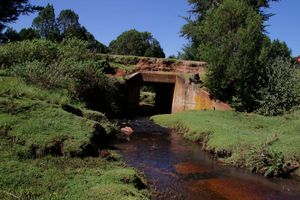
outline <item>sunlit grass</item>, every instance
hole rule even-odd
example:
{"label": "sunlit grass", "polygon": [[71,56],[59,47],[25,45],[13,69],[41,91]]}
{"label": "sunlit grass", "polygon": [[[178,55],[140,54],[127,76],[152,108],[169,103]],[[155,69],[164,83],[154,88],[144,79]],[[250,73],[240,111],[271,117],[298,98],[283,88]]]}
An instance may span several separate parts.
{"label": "sunlit grass", "polygon": [[[80,107],[83,113],[83,117],[74,115],[62,109],[62,104],[73,103],[64,91],[49,91],[25,84],[22,80],[12,77],[0,76],[0,199],[55,199],[59,200],[80,199],[105,199],[109,200],[122,199],[148,199],[149,194],[142,177],[133,169],[126,166],[120,159],[116,152],[111,152],[110,159],[96,157],[91,158],[86,151],[84,158],[80,158],[76,155],[82,155],[86,147],[92,143],[92,139],[95,135],[95,124],[99,123],[106,134],[114,134],[115,127],[103,114]],[[76,105],[82,106],[77,101]]]}
{"label": "sunlit grass", "polygon": [[282,116],[274,117],[268,117],[252,114],[233,112],[211,111],[194,111],[168,115],[160,115],[152,117],[155,122],[168,127],[179,127],[187,130],[184,134],[184,138],[193,141],[198,141],[207,140],[206,148],[209,150],[219,151],[224,150],[232,152],[232,156],[225,159],[225,162],[246,165],[249,163],[238,163],[241,162],[247,162],[247,157],[255,150],[263,148],[266,148],[270,151],[283,153],[285,160],[293,160],[300,161],[300,117],[299,112],[296,112]]}

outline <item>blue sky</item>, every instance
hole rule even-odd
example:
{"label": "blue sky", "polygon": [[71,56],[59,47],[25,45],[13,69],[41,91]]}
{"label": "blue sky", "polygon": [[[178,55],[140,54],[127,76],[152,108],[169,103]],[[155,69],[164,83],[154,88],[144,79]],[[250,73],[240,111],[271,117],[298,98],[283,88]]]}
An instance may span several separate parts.
{"label": "blue sky", "polygon": [[[181,16],[187,16],[190,8],[186,0],[71,0],[30,0],[31,3],[37,5],[46,5],[48,2],[54,5],[57,15],[63,9],[72,9],[79,15],[81,24],[85,26],[99,41],[107,45],[120,34],[124,31],[134,28],[140,31],[148,31],[152,33],[155,38],[159,40],[167,56],[174,54],[176,55],[187,41],[179,35],[180,29],[185,22]],[[300,26],[298,21],[300,18],[300,11],[299,13],[300,4],[300,0],[283,0],[276,3],[272,3],[271,8],[267,10],[272,13],[277,13],[267,23],[267,29],[269,36],[273,39],[278,39],[286,42],[291,49],[294,56],[300,55]],[[17,22],[11,26],[18,30],[25,27],[30,27],[33,19],[38,14],[32,14],[28,16],[21,16]]]}

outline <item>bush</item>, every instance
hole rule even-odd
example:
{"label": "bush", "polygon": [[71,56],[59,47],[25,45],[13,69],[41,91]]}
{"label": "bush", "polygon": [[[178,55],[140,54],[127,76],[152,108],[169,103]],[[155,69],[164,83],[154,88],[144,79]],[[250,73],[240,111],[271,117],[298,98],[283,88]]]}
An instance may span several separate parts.
{"label": "bush", "polygon": [[290,61],[281,58],[277,58],[271,64],[267,66],[264,72],[264,76],[265,76],[263,84],[259,91],[260,99],[258,99],[259,107],[256,111],[257,113],[265,115],[277,115],[282,114],[286,111],[291,109],[298,104],[299,106],[300,90],[299,83],[300,79],[297,75],[297,69],[292,65]]}
{"label": "bush", "polygon": [[3,45],[0,46],[0,65],[4,66],[5,67],[11,67],[15,65],[16,64],[35,61],[35,60],[42,61],[48,64],[52,62],[58,58],[58,44],[50,41],[39,39],[41,40],[26,41],[10,43]]}
{"label": "bush", "polygon": [[86,59],[89,56],[89,59],[97,60],[96,56],[90,56],[89,44],[90,43],[73,38],[71,39],[67,39],[60,43],[57,43],[46,40],[41,39],[37,39],[32,41],[25,41],[10,43],[0,46],[0,65],[7,67],[12,67],[17,64],[20,64],[26,62],[41,61],[46,64],[50,64],[54,62],[63,61],[65,60],[82,61]]}
{"label": "bush", "polygon": [[253,153],[250,157],[250,162],[252,167],[252,171],[254,171],[257,173],[264,174],[264,176],[269,177],[278,177],[287,175],[285,171],[285,168],[286,164],[284,160],[284,155],[280,152],[270,152],[265,149],[262,150],[258,152],[253,152]]}
{"label": "bush", "polygon": [[38,86],[47,89],[52,89],[63,88],[67,83],[67,79],[66,72],[63,67],[62,69],[57,63],[55,63],[48,65],[43,61],[38,61],[36,60],[31,62],[27,62],[17,65],[14,69],[14,74],[21,77],[27,82]]}
{"label": "bush", "polygon": [[84,102],[88,108],[107,113],[109,115],[111,115],[118,112],[118,107],[115,103],[118,97],[118,89],[116,85],[117,83],[108,77],[105,76],[104,72],[111,70],[111,68],[106,61],[92,61],[94,60],[80,62],[72,59],[67,59],[57,63],[53,63],[48,65],[42,61],[35,61],[17,65],[14,69],[14,74],[25,80],[26,82],[48,90],[67,89],[72,98]]}
{"label": "bush", "polygon": [[[106,77],[104,73],[113,74],[115,69],[111,67],[107,61],[100,58],[95,54],[90,52],[87,48],[89,43],[74,38],[65,40],[60,44],[44,40],[26,41],[0,46],[0,58],[3,65],[9,73],[20,77],[28,83],[50,90],[64,89],[68,91],[71,97],[84,102],[88,108],[107,113],[108,115],[112,115],[118,112],[121,102],[117,103],[119,95],[118,90],[119,85],[118,82]],[[18,53],[14,54],[15,50]],[[28,46],[29,50],[25,47]]]}
{"label": "bush", "polygon": [[58,50],[59,56],[61,60],[66,59],[71,59],[75,61],[79,61],[84,60],[84,59],[90,52],[88,48],[89,44],[88,42],[79,40],[75,38],[70,38],[72,39],[67,39],[62,42],[59,46]]}
{"label": "bush", "polygon": [[85,102],[87,107],[88,108],[109,114],[116,113],[117,109],[115,102],[117,95],[117,88],[113,80],[105,76],[103,72],[103,66],[98,66],[93,62],[85,62],[79,64],[74,70],[72,80],[69,89],[71,96],[77,99]]}

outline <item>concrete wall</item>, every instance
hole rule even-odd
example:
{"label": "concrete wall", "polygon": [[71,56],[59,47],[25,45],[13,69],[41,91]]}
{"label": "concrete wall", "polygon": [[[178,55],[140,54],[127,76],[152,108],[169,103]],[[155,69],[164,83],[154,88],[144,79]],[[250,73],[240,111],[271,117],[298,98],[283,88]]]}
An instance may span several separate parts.
{"label": "concrete wall", "polygon": [[209,93],[200,87],[199,85],[191,84],[186,80],[179,76],[177,76],[175,86],[173,100],[172,109],[172,113],[175,113],[190,110],[231,110],[231,107],[229,105],[218,100],[215,100],[211,98]]}

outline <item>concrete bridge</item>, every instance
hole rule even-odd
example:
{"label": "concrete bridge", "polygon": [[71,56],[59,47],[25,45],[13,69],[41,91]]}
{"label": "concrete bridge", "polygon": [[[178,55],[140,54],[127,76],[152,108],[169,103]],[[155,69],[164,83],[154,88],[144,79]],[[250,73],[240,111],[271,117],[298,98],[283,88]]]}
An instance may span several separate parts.
{"label": "concrete bridge", "polygon": [[127,96],[127,107],[132,113],[137,112],[139,108],[140,90],[143,85],[150,86],[154,87],[156,95],[155,100],[155,104],[156,110],[158,110],[162,113],[174,113],[189,110],[229,110],[230,106],[222,102],[211,98],[208,92],[197,84],[190,83],[190,81],[181,74],[183,73],[174,72],[152,71],[141,71],[134,73],[127,77],[126,82],[128,87]]}

